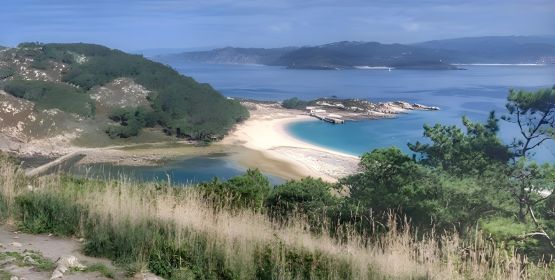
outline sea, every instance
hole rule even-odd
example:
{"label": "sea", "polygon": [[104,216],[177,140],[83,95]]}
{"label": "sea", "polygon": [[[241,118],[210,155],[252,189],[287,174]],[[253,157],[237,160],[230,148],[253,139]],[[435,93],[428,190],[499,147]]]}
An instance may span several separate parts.
{"label": "sea", "polygon": [[[296,123],[288,127],[289,132],[296,137],[305,141],[357,156],[374,149],[395,146],[408,153],[407,143],[426,140],[423,136],[423,126],[438,124],[462,126],[462,117],[466,116],[474,121],[481,122],[486,120],[490,111],[495,111],[498,117],[508,114],[505,107],[506,99],[510,89],[521,90],[536,90],[542,88],[550,88],[555,85],[555,65],[464,65],[464,70],[413,70],[363,69],[330,71],[324,70],[294,70],[277,67],[249,65],[170,64],[179,72],[192,77],[201,82],[209,83],[216,89],[226,96],[262,100],[282,100],[293,97],[308,100],[324,97],[335,98],[356,98],[377,102],[398,100],[440,107],[440,111],[413,111],[393,119],[372,120],[347,122],[343,125],[336,125],[316,120]],[[555,162],[555,141],[545,143],[534,156],[538,162]],[[517,128],[514,124],[501,121],[501,138],[508,143],[519,136]]]}
{"label": "sea", "polygon": [[[423,136],[423,125],[441,124],[462,126],[461,118],[466,115],[473,121],[485,121],[490,111],[495,111],[498,117],[508,113],[505,108],[506,98],[510,89],[521,90],[536,90],[542,88],[551,88],[555,83],[555,65],[464,65],[465,70],[405,70],[391,69],[315,70],[295,70],[271,66],[249,65],[186,64],[169,61],[169,65],[184,75],[192,77],[199,82],[208,83],[227,97],[274,101],[295,97],[306,100],[324,97],[333,98],[355,98],[378,102],[399,100],[440,107],[440,111],[413,111],[391,119],[351,121],[341,125],[335,125],[316,120],[294,123],[287,128],[290,133],[301,140],[358,156],[377,148],[394,146],[410,154],[407,143],[427,141]],[[135,169],[140,179],[169,178],[182,183],[204,181],[216,177],[224,179],[243,173],[245,169],[224,154],[216,157],[201,157],[171,162],[167,166]],[[534,154],[534,161],[555,163],[555,141],[548,141]],[[501,138],[508,144],[518,135],[517,126],[501,120]],[[281,183],[283,179],[271,177],[272,184]],[[112,166],[110,170],[118,172],[117,168],[127,168]]]}

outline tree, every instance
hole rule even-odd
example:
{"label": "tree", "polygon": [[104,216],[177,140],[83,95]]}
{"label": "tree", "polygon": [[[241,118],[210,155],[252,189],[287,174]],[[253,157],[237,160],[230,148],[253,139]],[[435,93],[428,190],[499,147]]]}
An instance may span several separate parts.
{"label": "tree", "polygon": [[555,168],[547,163],[541,166],[527,162],[533,150],[546,142],[554,140],[555,130],[555,85],[550,89],[542,89],[534,92],[510,90],[506,106],[510,115],[504,116],[504,120],[517,124],[522,138],[513,140],[512,148],[515,156],[515,162],[512,167],[511,182],[509,190],[518,205],[518,220],[524,224],[529,217],[536,227],[536,232],[528,233],[524,237],[542,237],[548,240],[552,248],[555,248],[555,244],[544,228],[536,215],[535,209],[554,196],[555,182]]}
{"label": "tree", "polygon": [[115,110],[110,114],[109,118],[113,121],[119,123],[119,126],[113,125],[109,126],[106,130],[107,133],[110,137],[115,138],[119,137],[123,138],[127,138],[133,136],[137,136],[144,127],[152,127],[156,124],[157,118],[154,112],[148,110],[142,107],[135,108],[119,108]]}
{"label": "tree", "polygon": [[375,216],[385,216],[391,209],[409,216],[415,224],[427,223],[436,215],[439,209],[438,200],[441,196],[440,184],[434,181],[434,177],[430,176],[427,170],[402,152],[397,148],[389,148],[387,149],[377,149],[369,153],[364,154],[361,158],[360,165],[361,172],[341,179],[338,187],[346,189],[349,196],[347,200],[348,203],[362,207],[363,211],[375,213]]}
{"label": "tree", "polygon": [[424,125],[424,136],[430,139],[431,144],[424,144],[419,142],[407,144],[411,151],[421,154],[420,161],[427,165],[440,168],[452,174],[462,176],[472,174],[480,174],[484,170],[494,165],[505,164],[511,157],[508,147],[498,138],[497,133],[499,129],[498,122],[494,112],[490,112],[487,122],[484,124],[472,122],[466,117],[462,117],[462,122],[467,131],[465,132],[460,128],[454,125],[448,126],[437,124],[432,127]]}
{"label": "tree", "polygon": [[525,157],[529,156],[530,151],[547,141],[553,141],[555,134],[555,85],[550,89],[542,89],[535,92],[531,92],[520,90],[519,91],[511,90],[507,100],[506,107],[511,114],[503,117],[504,120],[515,123],[518,125],[522,139],[515,139],[513,143],[513,147],[517,156],[521,157]]}

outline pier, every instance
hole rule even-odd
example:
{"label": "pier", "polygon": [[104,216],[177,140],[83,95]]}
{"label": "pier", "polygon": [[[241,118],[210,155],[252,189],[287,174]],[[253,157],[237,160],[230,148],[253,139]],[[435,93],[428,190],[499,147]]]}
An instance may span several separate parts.
{"label": "pier", "polygon": [[339,118],[336,118],[328,116],[318,115],[320,114],[311,113],[310,115],[316,118],[324,121],[327,122],[334,124],[344,124],[344,120]]}
{"label": "pier", "polygon": [[74,152],[63,156],[55,160],[35,168],[27,171],[26,175],[31,177],[35,176],[39,176],[55,172],[59,170],[62,170],[67,167],[72,166],[76,162],[82,159],[86,155],[81,152]]}

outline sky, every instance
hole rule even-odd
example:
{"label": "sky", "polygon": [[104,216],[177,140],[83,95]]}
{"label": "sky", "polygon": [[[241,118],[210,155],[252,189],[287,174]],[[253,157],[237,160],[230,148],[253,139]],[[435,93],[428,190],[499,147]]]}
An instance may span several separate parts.
{"label": "sky", "polygon": [[408,43],[448,38],[495,35],[554,35],[555,29],[555,0],[461,0],[457,1],[439,0],[197,0],[0,0],[0,45],[13,46],[25,41],[54,42],[79,42],[96,43],[125,50],[137,50],[155,48],[207,48],[229,46],[256,47],[269,47],[314,45],[346,40],[353,41],[376,41],[384,43]]}

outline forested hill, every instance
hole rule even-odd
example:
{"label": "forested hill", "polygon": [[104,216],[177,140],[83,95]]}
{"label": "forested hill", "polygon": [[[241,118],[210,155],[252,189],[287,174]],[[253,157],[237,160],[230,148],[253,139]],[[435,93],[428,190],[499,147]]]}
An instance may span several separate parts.
{"label": "forested hill", "polygon": [[168,55],[161,55],[156,57],[156,60],[172,62],[178,61],[200,63],[229,64],[262,64],[266,65],[273,64],[283,55],[297,49],[292,47],[278,48],[272,48],[268,49],[262,48],[239,48],[227,47],[225,48],[216,49],[208,51],[186,52],[176,55],[172,54]]}
{"label": "forested hill", "polygon": [[260,64],[278,66],[285,66],[291,69],[343,69],[354,68],[358,66],[406,68],[429,69],[455,69],[455,67],[442,62],[441,52],[413,46],[397,44],[382,44],[375,42],[349,42],[345,41],[312,47],[290,48],[273,48],[269,49],[251,48],[225,48],[199,52],[188,52],[170,55],[162,55],[154,58],[159,61],[170,62],[180,62],[209,63]]}
{"label": "forested hill", "polygon": [[555,36],[499,36],[497,37],[483,37],[463,38],[431,41],[413,44],[383,44],[375,42],[353,42],[345,41],[310,47],[261,49],[257,48],[234,48],[230,47],[205,51],[160,55],[154,59],[165,62],[226,63],[242,64],[250,63],[280,66],[296,69],[347,69],[359,66],[380,67],[378,66],[406,69],[457,69],[451,64],[462,63],[555,63]]}
{"label": "forested hill", "polygon": [[170,135],[200,140],[215,139],[221,137],[237,122],[248,117],[248,111],[236,101],[227,99],[207,84],[198,83],[194,79],[181,75],[171,68],[160,63],[151,61],[139,55],[133,55],[98,45],[78,43],[74,44],[56,44],[22,43],[16,48],[9,49],[0,53],[0,89],[15,97],[33,102],[37,109],[58,109],[65,113],[77,115],[81,118],[97,121],[112,138],[136,136],[145,127],[156,127]]}
{"label": "forested hill", "polygon": [[351,68],[363,66],[376,67],[381,66],[408,69],[454,69],[456,68],[442,61],[443,52],[439,51],[399,44],[383,44],[375,42],[351,42],[345,41],[313,47],[305,47],[295,50],[284,55],[274,62],[275,65],[284,65],[290,68],[295,69],[299,68],[304,69],[332,69]]}
{"label": "forested hill", "polygon": [[428,41],[416,44],[415,46],[446,51],[447,53],[446,59],[455,63],[555,63],[555,36],[489,36],[487,37],[475,37]]}

